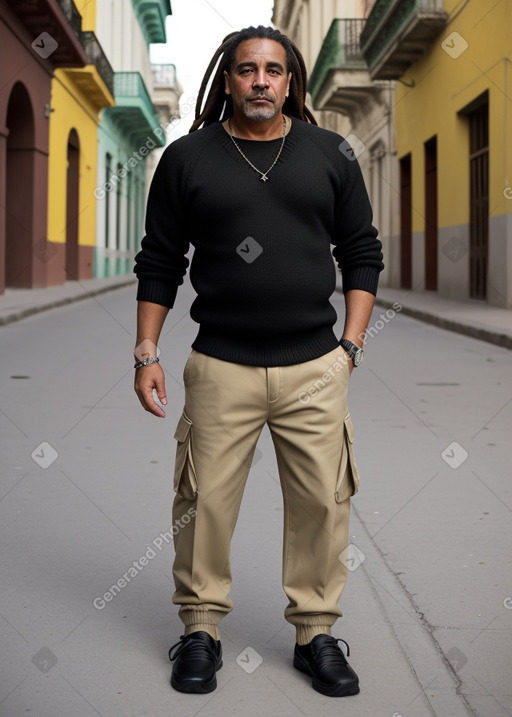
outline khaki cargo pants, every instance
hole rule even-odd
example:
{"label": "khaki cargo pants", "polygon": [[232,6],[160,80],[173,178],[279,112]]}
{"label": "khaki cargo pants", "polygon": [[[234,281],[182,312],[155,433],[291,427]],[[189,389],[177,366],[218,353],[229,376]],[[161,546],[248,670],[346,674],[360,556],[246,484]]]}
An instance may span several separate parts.
{"label": "khaki cargo pants", "polygon": [[179,615],[185,626],[185,634],[203,629],[219,640],[218,623],[234,607],[228,596],[231,586],[230,545],[256,443],[264,425],[268,424],[276,453],[284,505],[284,530],[282,564],[282,584],[289,602],[283,615],[296,629],[297,643],[306,644],[318,633],[330,634],[330,628],[342,613],[337,605],[347,578],[346,560],[348,541],[350,498],[358,489],[359,478],[353,454],[353,428],[347,405],[349,374],[346,355],[340,347],[319,358],[296,365],[266,368],[229,363],[192,350],[184,369],[185,405],[175,433],[177,445],[174,479],[173,525],[185,515],[192,516],[174,537],[175,553],[173,572],[175,587],[173,602],[180,605]]}

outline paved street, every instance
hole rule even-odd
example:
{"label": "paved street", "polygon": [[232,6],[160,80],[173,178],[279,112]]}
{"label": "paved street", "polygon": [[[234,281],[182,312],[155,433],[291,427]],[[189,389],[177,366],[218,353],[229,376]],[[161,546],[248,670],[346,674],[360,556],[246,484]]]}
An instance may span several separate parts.
{"label": "paved street", "polygon": [[[220,624],[225,656],[217,691],[209,695],[182,695],[171,689],[167,652],[183,632],[172,601],[171,486],[175,427],[183,405],[182,369],[197,327],[187,316],[193,293],[188,283],[181,289],[160,343],[169,402],[165,421],[144,413],[132,389],[136,289],[131,286],[30,317],[0,328],[2,345],[0,426],[3,455],[0,490],[1,595],[0,600],[1,681],[0,717],[143,717],[243,715],[248,717],[345,714],[354,717],[505,717],[512,714],[512,594],[511,485],[512,363],[509,350],[422,323],[407,316],[375,307],[364,365],[352,373],[349,402],[356,432],[356,454],[362,486],[353,503],[349,581],[340,603],[344,614],[332,633],[349,641],[350,662],[361,678],[360,695],[332,700],[313,691],[308,678],[291,667],[295,631],[282,617],[287,602],[281,586],[282,501],[268,430],[261,437],[235,532],[232,555],[234,611]],[[339,293],[333,300],[341,316],[344,301]]]}

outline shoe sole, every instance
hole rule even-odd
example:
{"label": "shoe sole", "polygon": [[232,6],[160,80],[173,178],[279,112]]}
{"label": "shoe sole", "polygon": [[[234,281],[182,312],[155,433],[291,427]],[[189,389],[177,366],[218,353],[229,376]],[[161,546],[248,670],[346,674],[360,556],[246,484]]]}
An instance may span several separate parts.
{"label": "shoe sole", "polygon": [[293,662],[293,666],[298,670],[311,677],[312,677],[312,685],[315,690],[324,695],[334,697],[340,697],[354,695],[360,692],[358,681],[345,685],[330,685],[322,682],[316,678],[307,663],[302,662],[295,654]]}
{"label": "shoe sole", "polygon": [[[203,694],[213,692],[217,686],[217,679],[215,673],[213,677],[209,682],[201,682],[197,680],[188,680],[180,683],[174,679],[174,675],[171,675],[171,686],[176,690],[183,693],[188,693]],[[222,659],[216,667],[217,672],[223,665]]]}

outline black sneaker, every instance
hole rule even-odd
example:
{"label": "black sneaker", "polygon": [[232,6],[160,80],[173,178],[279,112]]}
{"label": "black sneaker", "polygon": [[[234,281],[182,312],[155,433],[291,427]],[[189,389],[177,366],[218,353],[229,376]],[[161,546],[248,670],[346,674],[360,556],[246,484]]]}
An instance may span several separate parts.
{"label": "black sneaker", "polygon": [[217,686],[216,671],[222,667],[222,649],[220,640],[216,641],[205,631],[195,631],[186,636],[182,635],[179,642],[172,646],[169,651],[169,659],[174,662],[171,679],[171,686],[178,691],[186,693],[206,693],[214,691]]}
{"label": "black sneaker", "polygon": [[349,665],[341,649],[337,643],[343,641],[347,648],[347,657],[350,653],[348,644],[343,640],[335,638],[326,634],[321,634],[314,637],[308,645],[295,645],[293,664],[295,668],[313,677],[312,685],[315,690],[327,696],[338,697],[359,693],[358,677]]}

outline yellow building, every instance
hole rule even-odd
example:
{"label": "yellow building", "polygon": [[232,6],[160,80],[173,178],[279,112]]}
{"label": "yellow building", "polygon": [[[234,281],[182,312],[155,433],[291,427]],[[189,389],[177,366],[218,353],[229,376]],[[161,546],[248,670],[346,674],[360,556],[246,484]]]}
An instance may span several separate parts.
{"label": "yellow building", "polygon": [[77,11],[73,15],[74,29],[78,36],[90,63],[84,67],[57,69],[52,80],[49,135],[48,241],[46,256],[48,263],[48,284],[58,284],[70,280],[92,278],[96,227],[96,202],[94,191],[97,183],[98,131],[100,110],[115,105],[113,93],[113,72],[95,35],[96,0],[88,0],[81,9],[81,16]]}
{"label": "yellow building", "polygon": [[368,17],[361,38],[361,48],[373,80],[396,80],[396,144],[401,177],[395,189],[400,197],[400,233],[392,239],[396,244],[390,255],[398,264],[390,274],[397,277],[396,286],[414,290],[433,290],[446,297],[486,301],[490,304],[510,308],[512,304],[512,79],[510,29],[512,25],[512,8],[509,2],[483,3],[478,0],[379,0]]}

